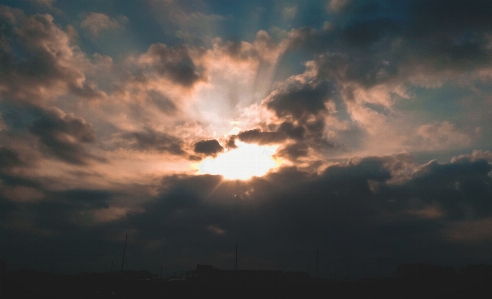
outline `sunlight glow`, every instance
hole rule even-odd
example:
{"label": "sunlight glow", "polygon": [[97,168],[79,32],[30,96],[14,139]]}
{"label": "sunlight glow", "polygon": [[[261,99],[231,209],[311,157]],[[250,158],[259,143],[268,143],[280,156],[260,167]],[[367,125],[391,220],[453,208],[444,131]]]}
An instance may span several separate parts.
{"label": "sunlight glow", "polygon": [[229,180],[247,180],[255,176],[262,176],[272,169],[278,167],[278,162],[271,157],[276,151],[278,146],[262,146],[255,144],[250,144],[236,141],[237,148],[233,149],[221,154],[214,158],[207,158],[198,165],[198,174],[207,174],[220,175]]}

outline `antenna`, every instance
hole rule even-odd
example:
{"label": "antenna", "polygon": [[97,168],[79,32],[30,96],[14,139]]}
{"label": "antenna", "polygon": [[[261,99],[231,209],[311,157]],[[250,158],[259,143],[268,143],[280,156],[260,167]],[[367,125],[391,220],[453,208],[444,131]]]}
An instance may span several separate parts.
{"label": "antenna", "polygon": [[237,270],[237,242],[236,245],[236,261],[235,270]]}
{"label": "antenna", "polygon": [[122,264],[121,269],[123,274],[124,267],[124,263],[126,251],[127,239],[127,233],[125,236],[125,242],[123,255],[122,260]]}

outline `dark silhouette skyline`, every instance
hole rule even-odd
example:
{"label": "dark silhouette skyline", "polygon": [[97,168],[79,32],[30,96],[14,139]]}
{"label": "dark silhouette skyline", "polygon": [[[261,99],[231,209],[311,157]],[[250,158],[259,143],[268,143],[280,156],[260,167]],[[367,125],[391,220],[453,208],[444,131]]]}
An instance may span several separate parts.
{"label": "dark silhouette skyline", "polygon": [[254,298],[269,298],[273,297],[288,298],[365,298],[421,298],[429,296],[433,298],[485,298],[492,295],[492,266],[482,264],[463,267],[458,271],[451,267],[435,265],[431,263],[419,263],[399,265],[391,276],[377,277],[367,277],[355,280],[312,277],[306,272],[294,272],[275,270],[222,270],[209,265],[196,265],[195,269],[186,272],[184,278],[174,275],[166,277],[143,270],[129,270],[101,273],[82,273],[74,275],[63,275],[29,270],[11,271],[6,268],[6,264],[2,260],[0,294],[4,298],[38,297],[45,298],[131,298],[135,296],[142,298],[214,298],[218,296]]}

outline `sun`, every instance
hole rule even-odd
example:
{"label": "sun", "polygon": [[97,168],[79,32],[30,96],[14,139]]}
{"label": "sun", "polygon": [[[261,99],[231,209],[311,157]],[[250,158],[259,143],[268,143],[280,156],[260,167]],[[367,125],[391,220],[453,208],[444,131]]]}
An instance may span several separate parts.
{"label": "sun", "polygon": [[202,161],[198,166],[198,174],[207,174],[220,175],[229,180],[247,180],[255,176],[261,177],[271,170],[277,168],[279,164],[272,156],[276,151],[279,146],[262,146],[255,144],[250,144],[236,141],[237,148],[232,149],[221,154],[214,158],[208,158]]}

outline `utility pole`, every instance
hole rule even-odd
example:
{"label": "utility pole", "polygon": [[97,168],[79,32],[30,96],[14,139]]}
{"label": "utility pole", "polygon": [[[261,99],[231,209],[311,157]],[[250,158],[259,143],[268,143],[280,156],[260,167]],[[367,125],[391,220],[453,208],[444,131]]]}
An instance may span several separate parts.
{"label": "utility pole", "polygon": [[51,264],[49,273],[51,274],[52,272],[53,265],[54,259],[53,257]]}
{"label": "utility pole", "polygon": [[111,268],[111,272],[112,274],[113,270],[114,261],[112,261]]}
{"label": "utility pole", "polygon": [[127,234],[126,234],[125,238],[124,253],[123,251],[122,263],[121,270],[123,275],[124,267],[124,263],[126,251],[127,239]]}
{"label": "utility pole", "polygon": [[237,254],[237,242],[236,244],[236,257],[235,270],[237,270],[237,257],[238,259]]}
{"label": "utility pole", "polygon": [[318,281],[319,279],[319,249],[317,248],[316,261],[317,273]]}
{"label": "utility pole", "polygon": [[380,278],[382,279],[383,278],[382,269],[382,258],[380,255]]}

